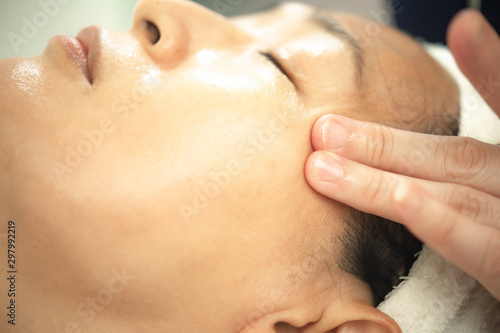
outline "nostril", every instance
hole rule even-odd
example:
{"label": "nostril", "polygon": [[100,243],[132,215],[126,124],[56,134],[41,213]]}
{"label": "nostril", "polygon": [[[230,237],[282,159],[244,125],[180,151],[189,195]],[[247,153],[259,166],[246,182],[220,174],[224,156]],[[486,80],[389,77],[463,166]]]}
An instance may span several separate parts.
{"label": "nostril", "polygon": [[151,43],[154,45],[159,41],[161,37],[160,32],[158,28],[155,24],[150,21],[147,21],[147,20],[143,22],[143,25],[146,31],[147,31],[148,37]]}

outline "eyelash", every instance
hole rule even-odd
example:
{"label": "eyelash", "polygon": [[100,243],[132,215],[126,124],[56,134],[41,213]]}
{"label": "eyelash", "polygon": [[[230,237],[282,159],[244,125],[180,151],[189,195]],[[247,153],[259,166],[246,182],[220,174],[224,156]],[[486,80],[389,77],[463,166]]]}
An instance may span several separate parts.
{"label": "eyelash", "polygon": [[292,78],[290,76],[287,72],[283,67],[279,61],[270,53],[269,52],[259,51],[259,53],[263,56],[281,71],[283,75],[284,75],[292,82],[293,82]]}

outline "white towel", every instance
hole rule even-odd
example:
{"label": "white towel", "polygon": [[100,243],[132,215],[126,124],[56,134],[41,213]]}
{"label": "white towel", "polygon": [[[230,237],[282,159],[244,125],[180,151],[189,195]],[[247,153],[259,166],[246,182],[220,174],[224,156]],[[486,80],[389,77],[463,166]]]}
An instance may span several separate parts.
{"label": "white towel", "polygon": [[409,274],[400,285],[393,290],[379,307],[380,310],[395,319],[404,333],[500,333],[500,302],[496,301],[487,291],[472,278],[454,266],[425,245]]}
{"label": "white towel", "polygon": [[[480,284],[425,245],[407,277],[403,278],[403,282],[390,293],[378,308],[396,320],[404,333],[500,333],[500,303],[489,294]],[[460,135],[473,137],[479,140],[494,144],[500,144],[500,121],[497,117],[458,69],[450,52],[445,47],[426,45],[428,52],[433,56],[454,76],[460,87],[461,97],[462,116],[460,130]]]}

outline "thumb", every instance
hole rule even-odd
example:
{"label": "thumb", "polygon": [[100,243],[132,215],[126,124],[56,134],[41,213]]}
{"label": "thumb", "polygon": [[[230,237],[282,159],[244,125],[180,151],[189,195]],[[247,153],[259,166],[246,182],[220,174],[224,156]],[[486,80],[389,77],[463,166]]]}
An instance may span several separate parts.
{"label": "thumb", "polygon": [[482,14],[475,10],[467,9],[457,14],[450,24],[447,35],[448,45],[460,69],[500,118],[500,38],[496,32],[487,21]]}

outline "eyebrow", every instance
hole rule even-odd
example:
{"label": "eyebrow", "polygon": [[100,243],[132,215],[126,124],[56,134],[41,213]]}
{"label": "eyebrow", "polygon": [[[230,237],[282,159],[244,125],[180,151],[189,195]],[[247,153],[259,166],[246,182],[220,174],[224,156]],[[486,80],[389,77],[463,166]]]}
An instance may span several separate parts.
{"label": "eyebrow", "polygon": [[318,9],[313,12],[309,19],[312,23],[321,27],[325,31],[331,34],[336,37],[341,39],[348,43],[351,50],[356,63],[356,69],[358,73],[358,86],[362,84],[363,64],[363,50],[359,44],[356,38],[355,38],[343,28],[341,24],[333,17],[329,11],[322,9]]}

